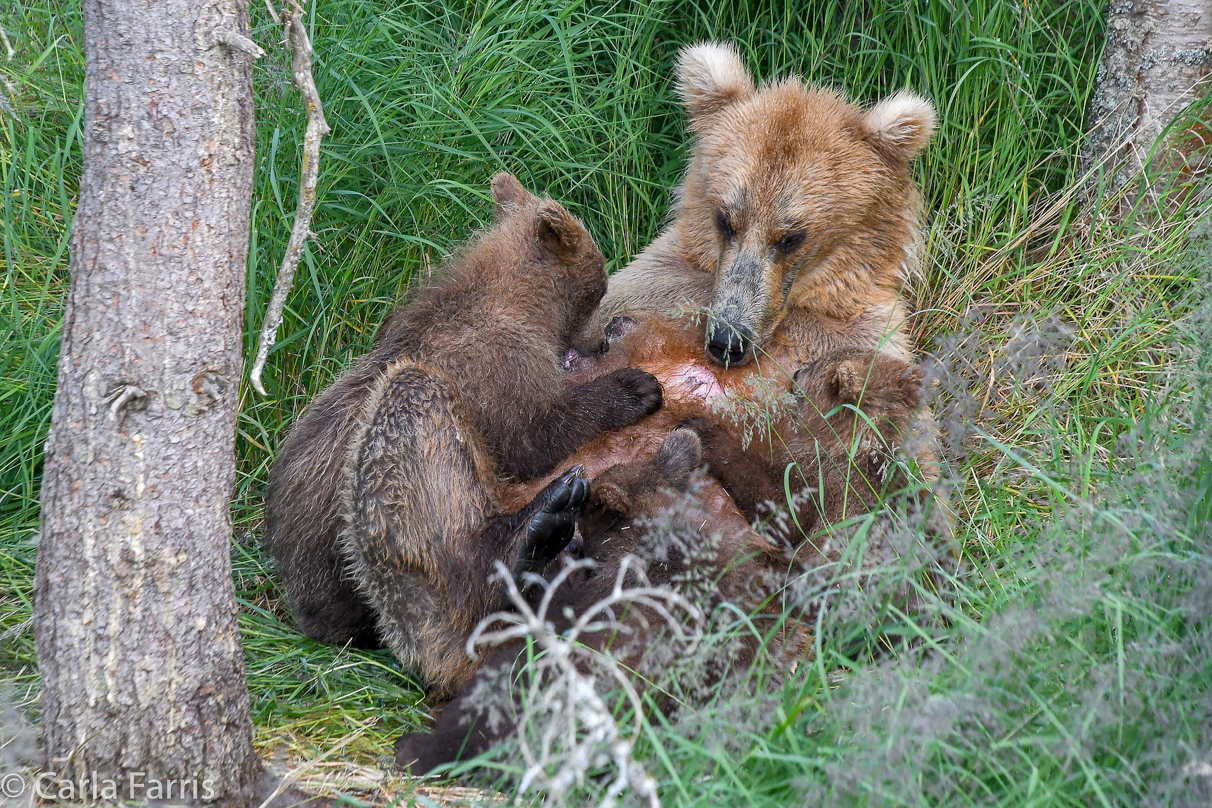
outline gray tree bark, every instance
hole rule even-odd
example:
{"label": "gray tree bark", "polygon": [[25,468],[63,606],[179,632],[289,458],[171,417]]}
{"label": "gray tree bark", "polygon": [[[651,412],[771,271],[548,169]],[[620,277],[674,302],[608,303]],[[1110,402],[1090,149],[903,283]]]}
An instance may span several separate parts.
{"label": "gray tree bark", "polygon": [[1087,118],[1091,136],[1083,161],[1087,170],[1101,161],[1114,172],[1114,183],[1120,186],[1146,165],[1149,151],[1168,124],[1193,100],[1202,94],[1212,66],[1212,0],[1112,0],[1108,13],[1106,44]]}
{"label": "gray tree bark", "polygon": [[234,450],[254,148],[253,95],[247,0],[83,0],[86,68],[82,179],[71,247],[71,286],[63,328],[56,395],[46,448],[33,620],[42,686],[42,725],[48,768],[67,778],[114,779],[121,797],[153,797],[139,783],[193,781],[184,800],[243,804],[261,769],[251,744],[251,723],[230,559],[230,506],[235,474]]}

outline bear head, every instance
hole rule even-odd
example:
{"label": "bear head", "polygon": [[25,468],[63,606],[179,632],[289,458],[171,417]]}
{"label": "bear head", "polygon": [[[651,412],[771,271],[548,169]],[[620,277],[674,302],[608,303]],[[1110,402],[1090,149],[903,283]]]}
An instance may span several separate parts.
{"label": "bear head", "polygon": [[740,364],[751,358],[755,347],[765,344],[791,305],[846,322],[862,309],[893,304],[909,272],[919,224],[919,201],[911,171],[913,160],[929,141],[936,120],[932,103],[907,91],[896,93],[865,112],[834,91],[804,84],[797,78],[786,78],[757,88],[732,46],[708,43],[682,49],[676,66],[677,87],[697,138],[680,196],[677,225],[687,261],[716,277],[705,339],[710,356],[721,364]]}
{"label": "bear head", "polygon": [[[491,189],[495,205],[493,225],[468,254],[484,289],[498,295],[507,294],[510,307],[523,322],[550,323],[558,343],[576,355],[599,354],[607,345],[598,306],[607,289],[607,275],[603,256],[585,225],[558,202],[529,193],[513,175],[503,172],[492,178]],[[507,277],[490,278],[491,273],[507,273]],[[525,271],[516,271],[519,262],[526,264]]]}
{"label": "bear head", "polygon": [[795,372],[793,388],[799,402],[798,410],[815,441],[848,450],[857,431],[877,437],[885,450],[890,451],[898,447],[907,435],[920,406],[924,372],[916,364],[883,354],[850,354],[823,358],[809,363]]}

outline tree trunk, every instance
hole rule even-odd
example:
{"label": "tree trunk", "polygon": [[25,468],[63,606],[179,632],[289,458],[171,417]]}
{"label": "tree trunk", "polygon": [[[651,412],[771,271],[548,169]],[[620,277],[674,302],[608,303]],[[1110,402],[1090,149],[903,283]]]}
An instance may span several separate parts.
{"label": "tree trunk", "polygon": [[1113,0],[1108,13],[1106,44],[1087,118],[1092,137],[1083,159],[1087,170],[1101,160],[1113,173],[1115,186],[1121,186],[1146,165],[1149,151],[1168,124],[1201,92],[1212,66],[1212,0]]}
{"label": "tree trunk", "polygon": [[[230,506],[235,474],[234,444],[241,357],[254,140],[251,57],[228,43],[249,35],[248,0],[83,0],[86,65],[83,170],[71,248],[71,288],[64,321],[53,415],[46,447],[34,612],[47,766],[65,779],[114,780],[121,798],[242,803],[261,770],[251,744],[251,722],[230,561]],[[181,793],[163,793],[167,781],[185,782]]]}

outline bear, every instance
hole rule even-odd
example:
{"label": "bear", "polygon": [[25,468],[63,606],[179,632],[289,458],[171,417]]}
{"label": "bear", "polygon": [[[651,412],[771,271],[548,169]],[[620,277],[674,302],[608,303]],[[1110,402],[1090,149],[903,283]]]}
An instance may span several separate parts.
{"label": "bear", "polygon": [[465,651],[465,641],[479,621],[501,605],[501,582],[491,581],[496,560],[507,565],[516,579],[543,568],[574,538],[576,516],[586,501],[588,485],[580,467],[562,473],[517,512],[504,511],[492,497],[495,468],[485,442],[471,427],[462,397],[448,378],[425,364],[401,358],[383,373],[360,414],[343,471],[341,523],[338,546],[352,580],[376,616],[379,636],[403,667],[416,673],[434,699],[451,698],[477,667]]}
{"label": "bear", "polygon": [[[702,438],[708,469],[750,521],[766,516],[768,503],[786,503],[789,494],[803,537],[869,509],[886,487],[905,481],[890,473],[897,468],[896,454],[919,409],[923,374],[917,364],[891,355],[853,349],[830,354],[794,367],[783,367],[763,356],[741,366],[720,366],[703,357],[701,338],[692,322],[654,315],[642,322],[617,317],[608,325],[611,347],[606,354],[582,361],[581,373],[601,373],[625,365],[650,371],[662,384],[665,406],[636,424],[596,438],[561,464],[560,468],[582,467],[593,478],[614,464],[633,462],[655,452],[669,433],[680,426],[692,427]],[[518,506],[534,497],[549,478],[528,485],[503,487],[499,497]]]}
{"label": "bear", "polygon": [[639,319],[654,313],[705,313],[704,346],[710,359],[722,365],[744,364],[762,352],[792,365],[852,347],[912,359],[911,337],[904,326],[907,313],[900,294],[917,269],[921,203],[912,173],[913,161],[931,139],[936,115],[930,102],[907,91],[898,92],[864,112],[837,93],[789,77],[758,88],[730,44],[706,43],[683,48],[676,63],[676,84],[695,138],[688,168],[677,193],[673,222],[632,262],[612,276],[602,309],[607,317],[623,314]]}
{"label": "bear", "polygon": [[[381,641],[378,615],[350,574],[348,561],[338,546],[348,497],[341,494],[352,443],[376,418],[365,410],[368,400],[381,401],[414,380],[429,392],[437,421],[460,424],[459,439],[478,442],[473,473],[460,468],[444,479],[440,465],[428,465],[443,496],[462,495],[460,485],[474,479],[487,493],[469,493],[462,514],[448,514],[451,525],[473,510],[488,519],[517,513],[521,507],[499,512],[491,507],[492,490],[504,480],[522,481],[544,474],[581,445],[601,433],[635,422],[661,406],[660,383],[643,371],[625,368],[580,381],[568,369],[582,357],[597,355],[607,344],[598,306],[607,285],[604,259],[584,225],[556,202],[529,194],[513,176],[503,172],[493,178],[494,224],[449,261],[434,284],[418,291],[385,320],[369,352],[312,402],[286,439],[271,468],[266,504],[266,546],[277,562],[288,603],[302,632],[323,642],[377,646]],[[426,395],[412,394],[421,407]]]}
{"label": "bear", "polygon": [[[574,616],[609,597],[624,558],[633,555],[645,562],[647,583],[679,591],[704,612],[724,600],[747,613],[770,613],[771,626],[756,625],[770,635],[765,649],[780,656],[801,657],[811,640],[803,625],[774,625],[783,608],[776,598],[787,573],[788,561],[783,553],[754,532],[724,491],[709,477],[702,475],[702,445],[694,431],[682,428],[670,431],[655,454],[636,461],[617,464],[592,480],[589,498],[579,522],[584,555],[597,561],[595,568],[577,570],[553,592],[547,615],[556,631],[566,631]],[[525,646],[523,639],[498,646],[468,684],[454,699],[438,709],[433,733],[409,733],[396,740],[396,765],[417,775],[451,761],[474,757],[514,733],[510,706],[485,704],[485,694],[505,671],[512,669]],[[660,660],[646,660],[664,621],[645,607],[634,604],[620,612],[621,629],[579,635],[580,640],[599,650],[607,647],[623,669],[634,671],[636,688],[665,664]],[[723,664],[747,668],[762,648],[762,643],[747,632]],[[671,700],[661,699],[658,705],[665,711],[675,706]],[[713,670],[715,677],[726,675],[723,670]]]}
{"label": "bear", "polygon": [[[895,454],[910,431],[920,406],[923,372],[917,365],[886,354],[850,352],[815,359],[794,373],[794,404],[773,427],[753,435],[748,446],[733,422],[699,416],[683,423],[699,433],[711,471],[744,514],[755,520],[785,505],[802,537],[809,537],[870,509],[882,495],[910,482],[899,473]],[[804,549],[816,546],[805,542]]]}
{"label": "bear", "polygon": [[[908,363],[915,358],[903,291],[918,274],[923,205],[913,175],[913,163],[932,138],[937,114],[928,100],[902,89],[864,111],[836,92],[789,77],[758,87],[730,44],[702,43],[681,49],[675,67],[676,88],[686,111],[693,142],[686,172],[677,190],[672,221],[648,247],[612,277],[602,307],[605,318],[627,316],[642,321],[655,315],[672,315],[697,325],[705,359],[723,367],[736,367],[764,359],[775,386],[791,385],[791,375],[812,361],[849,352],[886,355]],[[945,487],[936,485],[942,475],[939,429],[928,406],[922,406],[904,440],[904,449],[929,489],[930,533],[947,544],[953,534],[953,514]]]}

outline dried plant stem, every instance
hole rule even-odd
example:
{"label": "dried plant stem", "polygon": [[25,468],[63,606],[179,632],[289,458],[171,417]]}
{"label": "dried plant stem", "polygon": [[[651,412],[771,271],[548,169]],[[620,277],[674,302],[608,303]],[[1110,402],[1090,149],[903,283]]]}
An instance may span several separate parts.
{"label": "dried plant stem", "polygon": [[[669,628],[686,653],[693,653],[703,634],[704,620],[699,608],[670,588],[649,585],[642,565],[633,555],[622,558],[611,593],[583,611],[566,631],[557,631],[547,617],[555,591],[576,571],[595,564],[589,559],[569,563],[549,583],[540,581],[546,592],[535,610],[520,593],[512,577],[499,561],[495,568],[516,611],[494,613],[480,622],[467,641],[467,652],[476,659],[478,646],[495,646],[529,636],[544,650],[526,687],[525,706],[517,722],[517,738],[526,766],[518,787],[519,797],[535,784],[547,790],[546,805],[564,805],[564,795],[587,778],[591,770],[610,759],[616,771],[599,808],[612,808],[627,789],[651,808],[661,808],[655,781],[631,753],[642,732],[643,704],[628,672],[607,653],[596,652],[581,639],[589,634],[625,629],[615,615],[641,606]],[[594,671],[607,673],[629,701],[634,723],[629,735],[617,724],[615,712],[598,693]],[[532,737],[531,728],[537,728],[538,738]],[[506,627],[488,630],[501,622]]]}
{"label": "dried plant stem", "polygon": [[315,85],[312,69],[313,51],[303,19],[303,8],[294,0],[290,0],[289,8],[283,10],[286,39],[293,53],[293,84],[302,96],[307,113],[307,121],[302,158],[300,187],[295,218],[290,238],[263,323],[257,355],[250,376],[252,387],[263,396],[267,394],[261,380],[261,374],[270,348],[275,341],[282,318],[286,298],[292,287],[305,242],[312,235],[310,226],[315,206],[321,141],[331,131],[324,116],[321,101]]}

